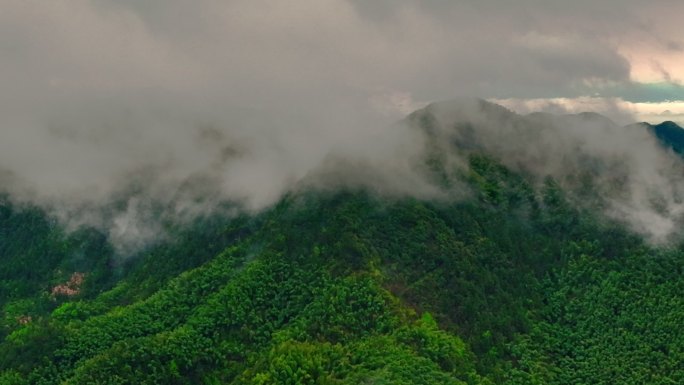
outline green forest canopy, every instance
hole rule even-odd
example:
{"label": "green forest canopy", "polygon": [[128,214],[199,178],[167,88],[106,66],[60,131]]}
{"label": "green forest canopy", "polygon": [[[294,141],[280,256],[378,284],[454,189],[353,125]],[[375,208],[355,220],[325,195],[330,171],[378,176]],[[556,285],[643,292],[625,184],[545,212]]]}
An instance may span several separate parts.
{"label": "green forest canopy", "polygon": [[[173,229],[173,241],[162,242],[127,260],[118,259],[105,238],[94,229],[67,233],[38,209],[3,203],[0,209],[2,340],[0,347],[0,384],[168,383],[173,384],[576,384],[580,383],[649,384],[684,383],[684,334],[679,331],[684,321],[684,282],[681,278],[684,256],[681,247],[653,247],[618,225],[568,203],[565,193],[552,178],[537,186],[485,156],[472,155],[466,180],[476,194],[471,200],[438,203],[409,199],[384,199],[364,191],[310,192],[287,196],[278,205],[255,216],[200,218],[191,225]],[[83,282],[74,282],[74,272],[83,273]],[[61,285],[73,292],[54,290]]]}

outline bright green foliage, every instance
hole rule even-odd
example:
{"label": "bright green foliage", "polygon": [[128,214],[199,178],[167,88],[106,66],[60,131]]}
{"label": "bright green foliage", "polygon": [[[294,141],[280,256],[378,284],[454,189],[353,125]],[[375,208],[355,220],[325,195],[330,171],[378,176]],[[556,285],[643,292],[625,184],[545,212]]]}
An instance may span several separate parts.
{"label": "bright green foliage", "polygon": [[[36,209],[0,206],[3,341],[0,345],[0,384],[465,384],[568,384],[572,383],[661,384],[684,383],[684,335],[679,330],[684,321],[684,252],[651,247],[616,224],[598,221],[593,213],[580,210],[555,180],[531,181],[484,156],[472,155],[468,173],[454,177],[437,156],[431,165],[443,187],[466,184],[473,190],[470,199],[438,202],[376,197],[364,191],[308,192],[285,197],[278,205],[254,217],[201,219],[183,229],[171,229],[174,240],[154,245],[121,263],[103,238],[90,230],[68,235]],[[84,294],[54,300],[49,293],[50,286],[65,281],[73,271],[85,272]]]}
{"label": "bright green foliage", "polygon": [[68,281],[72,272],[88,272],[88,280],[80,286],[79,298],[93,298],[102,290],[110,286],[114,272],[111,266],[113,250],[103,235],[93,230],[83,229],[67,235],[57,224],[38,209],[30,207],[17,207],[0,196],[0,337],[3,338],[17,328],[20,323],[28,319],[36,320],[47,315],[66,298],[50,295],[50,288]]}

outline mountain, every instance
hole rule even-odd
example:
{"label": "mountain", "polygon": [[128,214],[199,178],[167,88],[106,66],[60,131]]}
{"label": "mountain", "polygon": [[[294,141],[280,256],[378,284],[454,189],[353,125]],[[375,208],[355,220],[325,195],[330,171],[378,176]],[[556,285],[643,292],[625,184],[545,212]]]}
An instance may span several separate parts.
{"label": "mountain", "polygon": [[[261,212],[227,216],[217,213],[169,226],[170,236],[132,255],[119,256],[104,235],[92,228],[70,233],[41,209],[4,198],[0,201],[0,303],[2,310],[0,384],[156,384],[567,384],[571,383],[668,384],[684,382],[684,334],[679,330],[684,321],[684,251],[679,243],[655,244],[629,224],[639,219],[610,217],[620,209],[625,186],[630,186],[632,142],[604,144],[586,140],[587,135],[609,136],[623,129],[605,118],[588,114],[561,116],[541,114],[522,116],[482,100],[469,99],[433,104],[410,115],[403,123],[425,134],[425,155],[415,167],[445,194],[434,199],[408,195],[387,196],[359,186],[324,189],[309,188],[286,194],[277,204]],[[622,138],[642,139],[643,129],[626,132]],[[658,200],[655,215],[669,202]]]}
{"label": "mountain", "polygon": [[684,128],[671,121],[666,121],[656,125],[654,125],[647,123],[640,123],[640,125],[645,126],[650,131],[665,145],[673,149],[677,154],[684,155]]}

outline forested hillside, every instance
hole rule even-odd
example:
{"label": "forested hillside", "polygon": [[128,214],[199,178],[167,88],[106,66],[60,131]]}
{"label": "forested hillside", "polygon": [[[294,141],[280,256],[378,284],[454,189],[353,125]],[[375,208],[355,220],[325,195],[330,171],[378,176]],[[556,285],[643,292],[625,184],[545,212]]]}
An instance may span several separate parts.
{"label": "forested hillside", "polygon": [[[168,230],[172,235],[132,256],[118,256],[104,235],[91,228],[69,233],[40,209],[3,200],[0,208],[0,301],[2,320],[0,351],[0,384],[568,384],[684,384],[684,278],[684,251],[676,241],[655,245],[601,212],[602,199],[589,200],[589,192],[566,190],[572,183],[549,176],[541,179],[504,165],[496,156],[483,154],[475,140],[464,146],[466,166],[452,173],[440,143],[427,141],[433,155],[426,160],[426,171],[445,190],[466,188],[468,197],[437,199],[382,196],[366,188],[307,189],[285,195],[278,204],[257,214],[206,216]],[[430,117],[414,116],[429,131]]]}
{"label": "forested hillside", "polygon": [[[433,203],[412,199],[384,200],[362,191],[292,195],[262,215],[225,222],[209,220],[128,262],[116,263],[97,234],[63,234],[36,210],[3,205],[3,342],[0,346],[1,383],[252,383],[256,384],[477,383],[678,383],[683,381],[684,337],[678,330],[684,319],[681,277],[684,255],[679,249],[654,249],[612,223],[605,223],[568,205],[555,181],[548,179],[539,191],[489,158],[472,156],[468,178],[477,195],[469,202]],[[50,292],[76,272],[84,273],[83,283],[73,295]]]}

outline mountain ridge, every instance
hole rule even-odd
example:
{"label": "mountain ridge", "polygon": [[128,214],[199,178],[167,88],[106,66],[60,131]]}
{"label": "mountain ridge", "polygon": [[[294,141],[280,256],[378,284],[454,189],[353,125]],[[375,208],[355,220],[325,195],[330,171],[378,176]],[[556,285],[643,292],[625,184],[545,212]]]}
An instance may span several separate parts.
{"label": "mountain ridge", "polygon": [[[622,168],[630,141],[605,156],[567,130],[535,123],[505,109],[478,102],[465,102],[459,114],[449,114],[447,103],[415,112],[404,123],[428,133],[426,155],[419,169],[444,191],[468,189],[469,195],[451,199],[430,199],[407,195],[389,198],[368,188],[303,189],[288,194],[261,212],[227,216],[215,213],[171,226],[171,236],[123,260],[117,258],[105,236],[94,229],[72,235],[38,208],[0,202],[0,310],[0,384],[162,383],[179,384],[356,384],[360,383],[494,385],[593,383],[677,383],[683,380],[684,339],[676,326],[683,322],[684,249],[676,239],[664,247],[650,242],[619,218],[606,219],[606,204],[630,181],[603,177],[632,175]],[[575,127],[584,132],[623,130],[591,115],[554,120],[555,124],[589,120],[593,125]],[[533,164],[536,160],[557,161],[566,172]],[[521,152],[527,140],[539,140],[534,154]],[[649,138],[640,126],[630,138]],[[670,160],[660,147],[652,150]],[[83,282],[70,282],[76,272]],[[564,159],[572,154],[585,156],[578,159]],[[52,290],[65,284],[70,290]]]}

